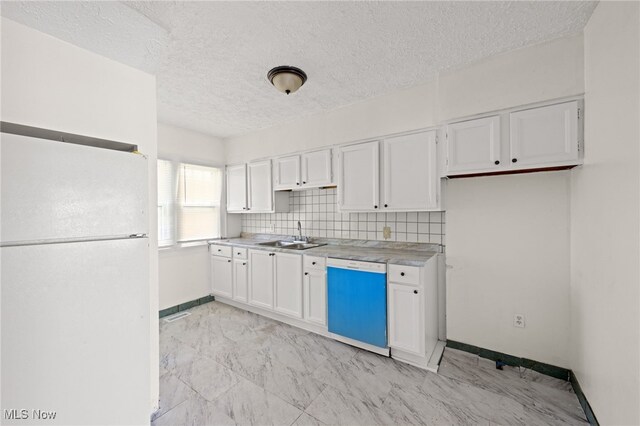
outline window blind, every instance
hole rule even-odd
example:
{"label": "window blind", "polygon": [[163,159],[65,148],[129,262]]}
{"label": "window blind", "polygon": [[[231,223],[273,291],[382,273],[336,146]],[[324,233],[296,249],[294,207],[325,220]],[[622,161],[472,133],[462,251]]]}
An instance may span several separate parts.
{"label": "window blind", "polygon": [[158,206],[159,246],[168,246],[173,244],[220,237],[220,208],[222,192],[222,171],[218,168],[182,163],[175,163],[165,160],[158,160]]}

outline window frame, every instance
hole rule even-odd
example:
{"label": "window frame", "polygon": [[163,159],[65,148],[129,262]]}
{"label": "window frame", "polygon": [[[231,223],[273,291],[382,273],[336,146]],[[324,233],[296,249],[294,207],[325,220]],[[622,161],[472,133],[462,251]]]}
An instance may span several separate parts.
{"label": "window frame", "polygon": [[[172,218],[174,221],[172,241],[171,244],[160,245],[158,240],[158,251],[170,251],[184,248],[208,246],[208,241],[216,237],[196,240],[181,241],[177,239],[180,203],[178,191],[180,169],[183,164],[213,168],[219,169],[221,174],[221,188],[219,205],[201,206],[202,207],[219,207],[219,222],[220,238],[225,234],[226,230],[226,167],[224,163],[210,162],[171,155],[166,155],[159,152],[157,160],[167,161],[171,164],[172,172],[172,184],[175,185],[172,206],[173,204]],[[159,162],[156,161],[156,171]]]}

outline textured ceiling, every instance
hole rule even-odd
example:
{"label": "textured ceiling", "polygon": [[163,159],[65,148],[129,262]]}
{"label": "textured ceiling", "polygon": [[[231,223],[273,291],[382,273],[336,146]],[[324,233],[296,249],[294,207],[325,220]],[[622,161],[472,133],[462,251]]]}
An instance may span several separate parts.
{"label": "textured ceiling", "polygon": [[[2,15],[108,57],[157,75],[159,117],[162,121],[223,137],[235,135],[295,118],[342,106],[398,89],[423,83],[433,78],[439,71],[469,63],[494,54],[581,31],[595,8],[596,2],[514,2],[97,2],[2,2]],[[267,70],[278,65],[295,65],[306,71],[310,79],[297,93],[287,97],[270,86],[265,77]]]}

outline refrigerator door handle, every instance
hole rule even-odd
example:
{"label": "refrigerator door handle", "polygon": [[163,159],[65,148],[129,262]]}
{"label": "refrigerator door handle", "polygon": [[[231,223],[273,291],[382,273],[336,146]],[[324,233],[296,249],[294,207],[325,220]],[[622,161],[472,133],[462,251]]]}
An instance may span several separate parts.
{"label": "refrigerator door handle", "polygon": [[129,238],[146,238],[147,236],[147,234],[133,234],[129,235]]}

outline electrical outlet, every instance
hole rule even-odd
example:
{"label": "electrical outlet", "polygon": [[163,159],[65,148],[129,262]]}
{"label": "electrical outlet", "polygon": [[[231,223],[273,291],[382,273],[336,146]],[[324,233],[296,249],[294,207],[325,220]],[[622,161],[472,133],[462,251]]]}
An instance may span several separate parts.
{"label": "electrical outlet", "polygon": [[525,328],[525,316],[522,314],[515,314],[514,317],[514,327],[523,328]]}
{"label": "electrical outlet", "polygon": [[391,237],[391,228],[387,226],[386,225],[383,229],[383,235],[384,239],[390,239]]}

